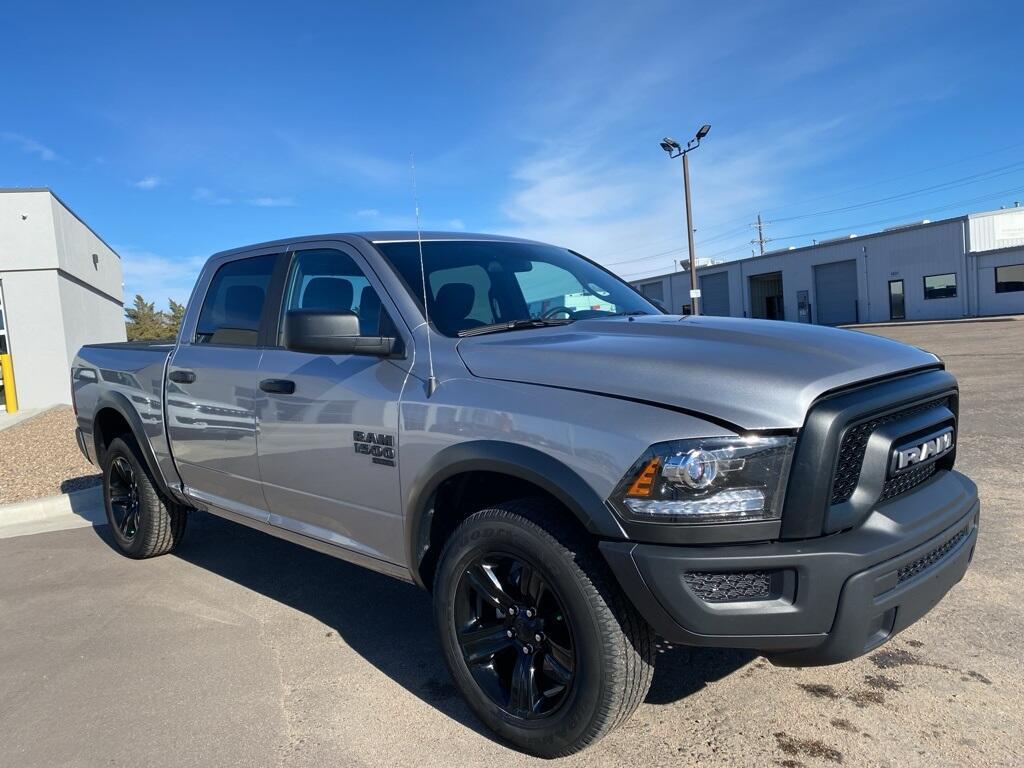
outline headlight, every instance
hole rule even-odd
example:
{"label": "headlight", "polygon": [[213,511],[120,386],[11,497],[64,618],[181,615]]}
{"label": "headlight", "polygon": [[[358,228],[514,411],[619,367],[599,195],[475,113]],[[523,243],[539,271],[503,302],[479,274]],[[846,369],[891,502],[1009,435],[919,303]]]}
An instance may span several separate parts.
{"label": "headlight", "polygon": [[779,519],[795,443],[795,437],[739,437],[733,438],[709,438],[674,441],[655,444],[640,457],[616,488],[610,500],[621,515],[632,520],[678,524],[729,522]]}

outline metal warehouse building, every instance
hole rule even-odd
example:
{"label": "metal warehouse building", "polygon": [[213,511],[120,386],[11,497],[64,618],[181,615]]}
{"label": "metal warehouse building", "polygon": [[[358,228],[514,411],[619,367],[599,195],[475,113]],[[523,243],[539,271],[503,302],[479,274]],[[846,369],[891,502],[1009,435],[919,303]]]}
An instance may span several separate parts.
{"label": "metal warehouse building", "polygon": [[[69,366],[80,345],[88,343],[126,340],[122,300],[122,267],[120,257],[61,201],[48,189],[0,190],[0,354],[9,354],[19,408],[32,408],[70,402]],[[0,409],[6,397],[0,396]]]}
{"label": "metal warehouse building", "polygon": [[[1012,208],[891,228],[881,232],[821,242],[813,245],[698,268],[702,314],[786,320],[831,325],[900,320],[929,320],[1024,313],[1024,208]],[[689,311],[689,273],[680,272],[631,281],[644,295],[662,302],[673,313]]]}

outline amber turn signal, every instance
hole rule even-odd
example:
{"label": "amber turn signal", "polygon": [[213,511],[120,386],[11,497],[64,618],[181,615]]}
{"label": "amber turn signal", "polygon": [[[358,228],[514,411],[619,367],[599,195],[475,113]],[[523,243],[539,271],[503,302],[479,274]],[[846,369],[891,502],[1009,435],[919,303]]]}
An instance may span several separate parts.
{"label": "amber turn signal", "polygon": [[660,457],[655,457],[649,461],[645,468],[639,473],[627,491],[627,496],[632,497],[647,497],[651,495],[654,482],[657,476],[660,464]]}

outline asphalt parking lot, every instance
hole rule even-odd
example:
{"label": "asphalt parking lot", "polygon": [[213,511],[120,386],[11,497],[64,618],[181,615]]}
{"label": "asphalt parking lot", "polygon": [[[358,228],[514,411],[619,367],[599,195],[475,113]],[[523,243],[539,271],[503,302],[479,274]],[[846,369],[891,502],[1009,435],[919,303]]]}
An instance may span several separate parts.
{"label": "asphalt parking lot", "polygon": [[[466,709],[448,678],[435,637],[427,595],[409,586],[209,516],[195,515],[186,545],[175,555],[137,563],[114,553],[104,528],[85,528],[0,540],[0,766],[382,766],[521,765],[541,763],[495,742]],[[764,659],[741,652],[663,648],[650,696],[628,725],[564,765],[770,765],[1003,766],[1024,764],[1024,660],[1019,639],[1024,635],[1021,498],[1024,439],[1024,320],[868,329],[934,351],[960,379],[962,396],[958,467],[978,481],[983,501],[982,531],[974,564],[967,576],[928,617],[870,656],[840,666],[797,670],[771,667]]]}

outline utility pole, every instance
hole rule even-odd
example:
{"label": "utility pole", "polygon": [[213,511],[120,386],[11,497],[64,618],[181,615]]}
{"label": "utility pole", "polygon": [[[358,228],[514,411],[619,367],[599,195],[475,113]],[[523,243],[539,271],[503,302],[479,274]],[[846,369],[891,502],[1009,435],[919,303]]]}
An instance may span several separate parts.
{"label": "utility pole", "polygon": [[757,221],[755,225],[757,232],[757,238],[751,241],[751,244],[755,244],[759,246],[760,255],[764,255],[765,251],[764,245],[772,240],[764,238],[763,229],[763,224],[760,212],[757,216]]}
{"label": "utility pole", "polygon": [[691,310],[693,315],[700,315],[699,306],[700,302],[698,284],[697,280],[693,222],[691,207],[688,153],[684,153],[682,157],[684,184],[685,205],[687,228],[689,261],[691,292]]}
{"label": "utility pole", "polygon": [[700,293],[697,280],[693,222],[692,217],[689,175],[688,153],[699,146],[702,139],[706,137],[711,128],[710,124],[705,124],[700,128],[692,139],[683,147],[675,140],[667,137],[661,141],[660,147],[668,154],[670,159],[682,157],[688,247],[689,257],[691,312],[695,315],[699,315]]}

